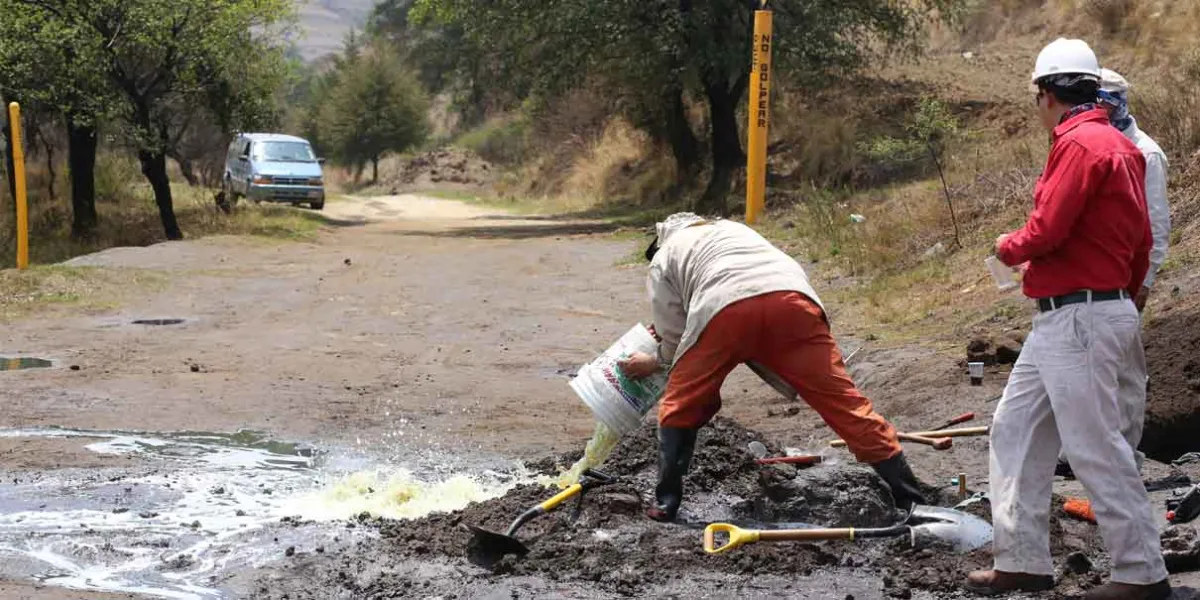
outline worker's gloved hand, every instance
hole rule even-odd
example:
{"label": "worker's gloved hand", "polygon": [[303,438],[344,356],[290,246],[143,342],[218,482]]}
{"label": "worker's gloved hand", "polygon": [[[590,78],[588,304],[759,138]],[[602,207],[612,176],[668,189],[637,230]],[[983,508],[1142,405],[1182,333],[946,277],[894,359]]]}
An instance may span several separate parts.
{"label": "worker's gloved hand", "polygon": [[655,491],[656,505],[647,510],[647,516],[657,521],[669,522],[674,520],[680,507],[683,495],[683,479],[689,467],[693,452],[697,435],[697,429],[659,427],[659,480]]}
{"label": "worker's gloved hand", "polygon": [[877,473],[890,488],[897,507],[902,510],[909,511],[914,504],[925,504],[926,502],[920,491],[920,485],[908,464],[903,452],[889,459],[873,465]]}

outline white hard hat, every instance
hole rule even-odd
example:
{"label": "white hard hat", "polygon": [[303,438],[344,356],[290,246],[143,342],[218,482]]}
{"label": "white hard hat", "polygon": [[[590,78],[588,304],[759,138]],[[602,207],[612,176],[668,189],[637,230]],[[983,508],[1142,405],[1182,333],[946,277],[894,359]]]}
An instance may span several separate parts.
{"label": "white hard hat", "polygon": [[1113,70],[1105,68],[1101,70],[1101,90],[1106,92],[1115,93],[1126,93],[1130,90],[1130,85],[1126,79],[1121,75]]}
{"label": "white hard hat", "polygon": [[1098,81],[1101,76],[1101,69],[1096,55],[1084,40],[1059,38],[1045,47],[1038,56],[1032,78],[1034,83],[1045,77],[1061,75],[1084,75],[1093,77]]}

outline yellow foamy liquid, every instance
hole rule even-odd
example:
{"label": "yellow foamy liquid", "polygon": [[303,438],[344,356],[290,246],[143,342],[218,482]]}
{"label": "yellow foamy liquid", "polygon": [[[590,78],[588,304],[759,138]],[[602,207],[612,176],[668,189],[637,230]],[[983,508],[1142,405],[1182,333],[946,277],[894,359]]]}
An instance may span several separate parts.
{"label": "yellow foamy liquid", "polygon": [[348,519],[365,512],[373,516],[394,519],[413,519],[437,512],[450,512],[464,508],[472,502],[480,502],[502,496],[514,487],[530,480],[518,478],[504,482],[488,482],[466,475],[456,475],[442,480],[430,482],[419,480],[408,470],[398,470],[394,472],[368,471],[351,474],[316,493],[301,499],[296,508],[304,517],[319,520],[333,520]]}
{"label": "yellow foamy liquid", "polygon": [[620,440],[620,435],[602,422],[597,422],[593,435],[586,446],[584,456],[574,464],[571,468],[560,474],[557,483],[560,488],[564,488],[578,482],[584,471],[588,469],[598,467],[608,458]]}

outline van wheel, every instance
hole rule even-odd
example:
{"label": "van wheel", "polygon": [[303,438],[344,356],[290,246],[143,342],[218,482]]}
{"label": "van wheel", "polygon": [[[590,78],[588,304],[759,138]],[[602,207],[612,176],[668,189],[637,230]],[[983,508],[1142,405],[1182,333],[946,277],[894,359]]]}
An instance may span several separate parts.
{"label": "van wheel", "polygon": [[320,201],[310,202],[309,204],[312,210],[322,210],[325,204],[324,199]]}

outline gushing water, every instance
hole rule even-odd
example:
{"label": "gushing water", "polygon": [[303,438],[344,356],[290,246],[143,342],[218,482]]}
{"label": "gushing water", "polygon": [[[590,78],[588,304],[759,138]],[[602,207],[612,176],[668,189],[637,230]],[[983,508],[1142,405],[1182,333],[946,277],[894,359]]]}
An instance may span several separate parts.
{"label": "gushing water", "polygon": [[363,513],[390,518],[416,518],[433,512],[458,510],[471,502],[499,496],[527,478],[521,469],[483,470],[470,476],[433,462],[397,468],[362,468],[363,457],[317,452],[310,448],[272,441],[255,432],[151,434],[50,429],[0,430],[0,437],[80,439],[92,453],[107,455],[134,455],[144,459],[127,468],[77,469],[38,472],[0,484],[0,577],[15,578],[33,577],[52,585],[78,589],[136,593],[166,598],[223,598],[231,595],[220,584],[237,573],[282,558],[286,548],[338,547],[368,533],[363,529],[348,529],[338,522]]}

